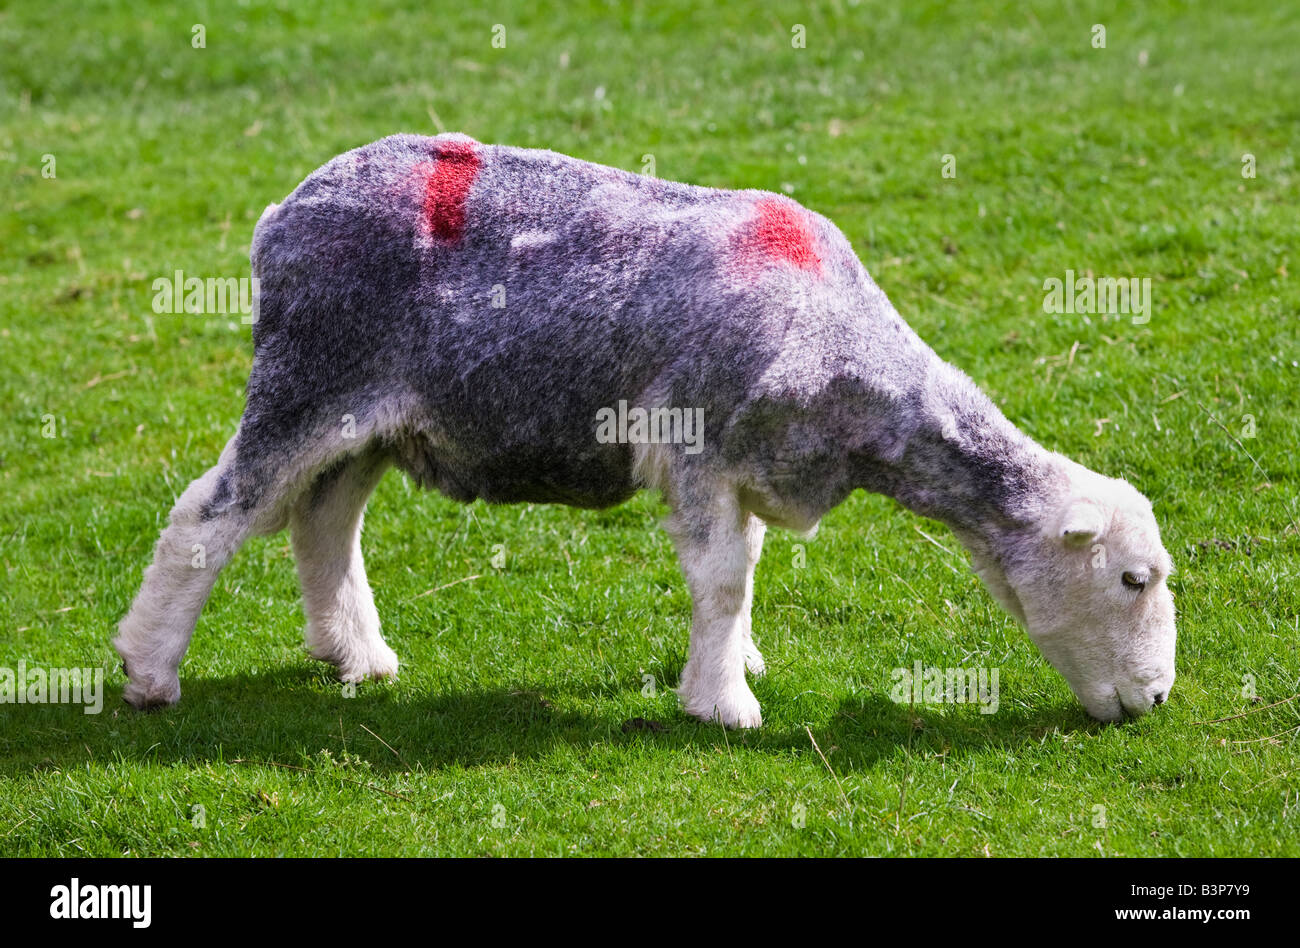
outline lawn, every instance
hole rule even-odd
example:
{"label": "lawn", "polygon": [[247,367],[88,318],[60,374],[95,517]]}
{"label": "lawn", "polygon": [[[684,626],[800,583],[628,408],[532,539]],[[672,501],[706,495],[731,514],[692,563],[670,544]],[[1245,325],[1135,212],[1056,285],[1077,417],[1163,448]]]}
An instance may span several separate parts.
{"label": "lawn", "polygon": [[[0,705],[0,855],[1300,855],[1298,766],[1300,566],[1300,280],[1295,68],[1300,16],[1252,2],[1110,4],[886,3],[562,3],[315,5],[247,2],[178,8],[111,2],[0,5],[0,398],[11,420],[0,428],[0,665],[105,668],[104,712],[65,705]],[[963,368],[1035,439],[1105,473],[1126,476],[1152,498],[1177,570],[1179,680],[1166,707],[1122,727],[1090,722],[1061,679],[982,589],[949,531],[861,491],[826,517],[815,540],[771,531],[759,569],[753,622],[770,674],[753,684],[766,718],[761,731],[729,732],[684,718],[671,691],[684,663],[690,604],[652,494],[600,513],[545,506],[460,506],[389,472],[369,506],[363,545],[386,637],[404,662],[398,682],[345,689],[302,651],[302,614],[287,533],[251,541],[221,576],[183,665],[180,706],[142,715],[121,702],[122,675],[110,645],[175,496],[214,462],[238,420],[253,347],[240,317],[156,314],[151,281],[173,274],[244,278],[255,219],[334,154],[397,131],[444,131],[582,157],[695,184],[782,191],[837,222],[901,313],[942,356]],[[1000,669],[1000,707],[895,704],[890,673],[915,663]],[[1151,279],[1151,318],[1044,312],[1044,281],[1067,273]]]}

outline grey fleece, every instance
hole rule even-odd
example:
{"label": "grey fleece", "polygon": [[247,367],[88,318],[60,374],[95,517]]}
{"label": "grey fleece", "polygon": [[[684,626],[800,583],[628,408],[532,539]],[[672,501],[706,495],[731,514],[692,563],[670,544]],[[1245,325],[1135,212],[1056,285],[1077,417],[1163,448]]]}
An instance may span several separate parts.
{"label": "grey fleece", "polygon": [[321,440],[337,440],[344,416],[354,417],[357,440],[341,447],[380,451],[419,481],[459,500],[560,502],[589,508],[618,504],[639,488],[632,444],[602,443],[596,436],[598,414],[619,404],[703,409],[703,451],[669,446],[670,475],[656,483],[685,514],[721,482],[733,484],[753,510],[794,526],[809,525],[858,487],[883,493],[966,534],[1027,519],[1052,475],[1042,450],[1012,426],[964,374],[941,360],[902,320],[833,223],[781,195],[690,186],[626,172],[546,151],[480,144],[462,136],[395,135],[339,156],[315,172],[257,224],[251,257],[262,286],[253,365],[233,468],[223,471],[205,518],[232,504],[251,510]]}

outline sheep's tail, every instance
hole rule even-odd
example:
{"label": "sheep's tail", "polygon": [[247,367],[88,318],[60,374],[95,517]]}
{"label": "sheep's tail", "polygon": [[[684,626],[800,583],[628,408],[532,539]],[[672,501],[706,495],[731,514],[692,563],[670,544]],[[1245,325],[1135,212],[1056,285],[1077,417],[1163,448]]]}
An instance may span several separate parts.
{"label": "sheep's tail", "polygon": [[[255,225],[250,246],[250,260],[251,266],[253,309],[251,318],[245,317],[255,328],[261,316],[261,290],[260,283],[262,242],[266,231],[266,225],[276,217],[281,205],[273,202],[265,208]],[[256,343],[257,334],[255,333],[254,338]]]}
{"label": "sheep's tail", "polygon": [[253,275],[257,275],[259,270],[260,244],[265,232],[265,226],[275,217],[281,206],[280,204],[272,203],[267,206],[260,216],[254,228],[250,249],[250,253]]}

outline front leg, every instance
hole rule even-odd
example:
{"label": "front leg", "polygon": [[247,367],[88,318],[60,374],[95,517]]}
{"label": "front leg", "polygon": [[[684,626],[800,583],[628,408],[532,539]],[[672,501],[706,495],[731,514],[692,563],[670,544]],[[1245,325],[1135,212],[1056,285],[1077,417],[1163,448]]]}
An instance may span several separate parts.
{"label": "front leg", "polygon": [[761,723],[760,707],[745,680],[749,625],[752,530],[748,528],[748,514],[741,510],[733,494],[725,493],[700,504],[680,504],[665,525],[675,542],[680,563],[692,596],[693,614],[689,653],[677,692],[687,713],[704,721],[718,721],[731,728],[758,727]]}
{"label": "front leg", "polygon": [[745,536],[747,552],[747,565],[745,599],[742,607],[743,635],[743,654],[746,667],[750,673],[756,676],[763,676],[766,671],[764,659],[753,640],[752,629],[752,606],[755,570],[760,557],[766,528],[765,522],[751,513],[746,516],[745,527]]}

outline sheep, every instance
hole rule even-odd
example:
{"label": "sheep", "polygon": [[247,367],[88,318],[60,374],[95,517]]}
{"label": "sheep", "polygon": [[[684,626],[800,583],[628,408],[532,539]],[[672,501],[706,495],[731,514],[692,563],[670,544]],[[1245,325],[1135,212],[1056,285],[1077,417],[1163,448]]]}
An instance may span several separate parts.
{"label": "sheep", "polygon": [[[391,136],[333,158],[258,219],[251,244],[252,271],[261,286],[245,412],[218,462],[180,495],[114,644],[124,661],[126,701],[139,708],[173,704],[180,696],[178,667],[218,572],[248,537],[289,528],[306,610],[306,649],[349,682],[395,677],[399,659],[383,638],[359,547],[363,508],[390,465],[457,501],[544,502],[603,509],[646,489],[659,490],[671,511],[666,520],[693,602],[689,649],[677,693],[688,716],[734,728],[758,727],[763,718],[745,675],[765,672],[750,623],[754,573],[768,524],[806,533],[856,488],[889,495],[917,514],[945,522],[969,552],[977,576],[1065,679],[1088,713],[1102,722],[1140,715],[1165,700],[1174,681],[1175,616],[1167,579],[1173,569],[1148,500],[1126,481],[1104,477],[1038,445],[1009,422],[965,374],[939,358],[901,318],[833,223],[782,195],[691,186],[601,166],[549,151],[481,144],[462,134]],[[649,437],[645,417],[673,411],[701,427],[689,437]]]}

